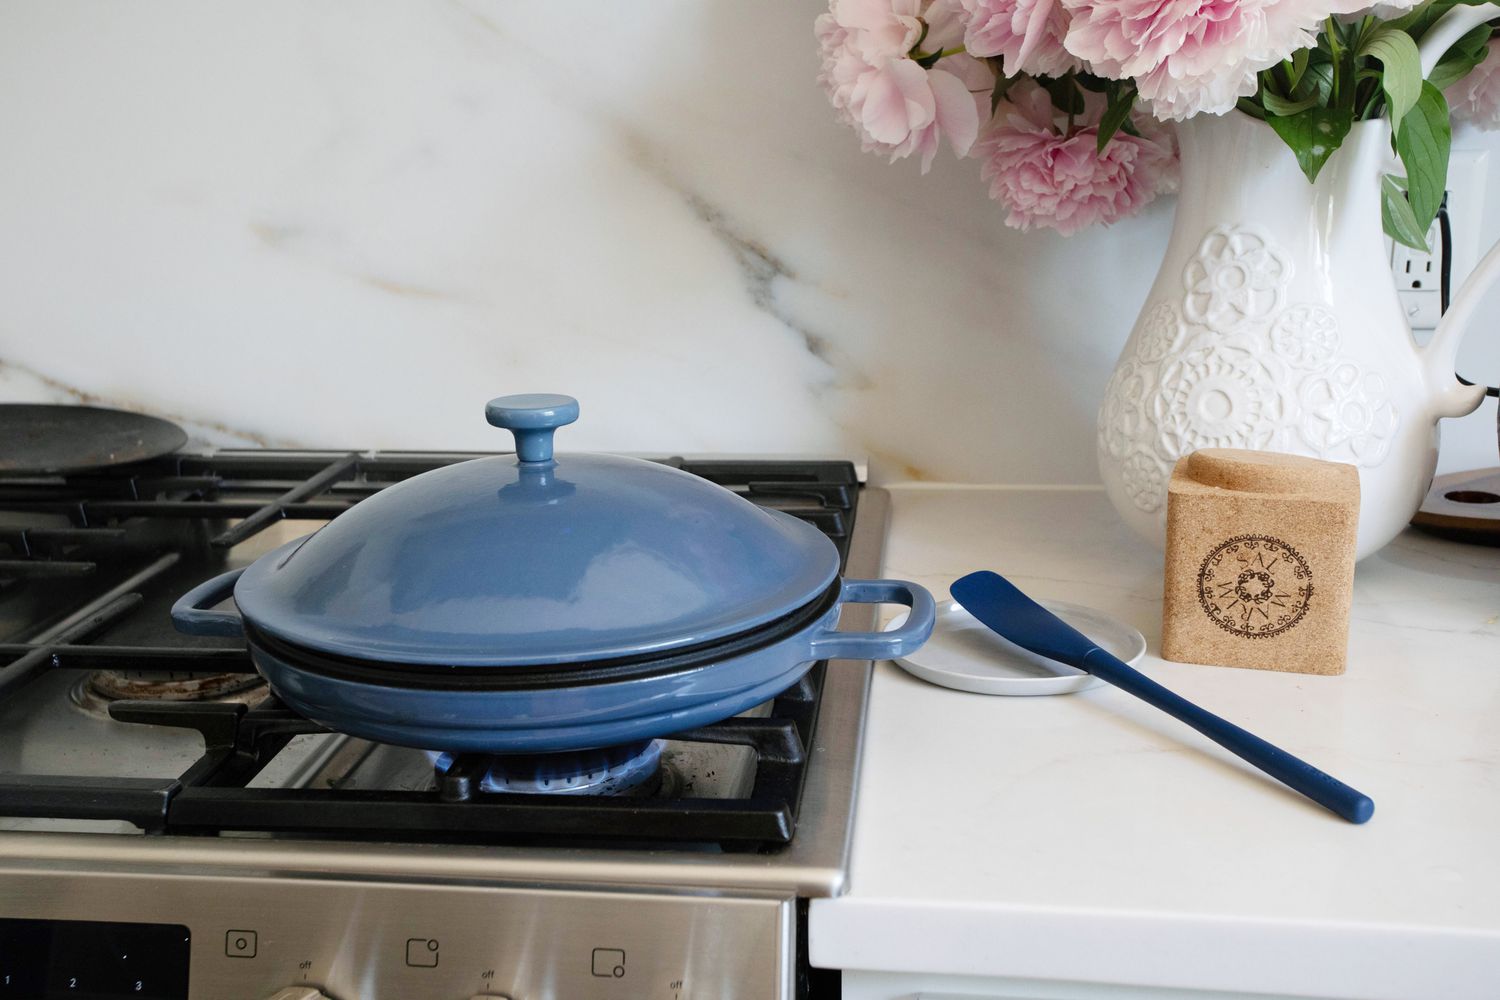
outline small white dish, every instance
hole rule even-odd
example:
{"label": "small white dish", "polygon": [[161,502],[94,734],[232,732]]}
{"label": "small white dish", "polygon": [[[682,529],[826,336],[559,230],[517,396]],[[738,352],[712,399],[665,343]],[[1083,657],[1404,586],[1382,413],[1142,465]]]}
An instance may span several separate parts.
{"label": "small white dish", "polygon": [[[954,601],[940,602],[932,636],[917,652],[894,662],[916,677],[941,686],[974,693],[1010,696],[1034,696],[1072,693],[1104,684],[1099,678],[1020,648],[992,631]],[[1139,631],[1097,610],[1061,601],[1039,601],[1044,607],[1125,663],[1135,665],[1146,652],[1146,642]],[[886,631],[898,628],[907,618],[905,611],[885,626]]]}

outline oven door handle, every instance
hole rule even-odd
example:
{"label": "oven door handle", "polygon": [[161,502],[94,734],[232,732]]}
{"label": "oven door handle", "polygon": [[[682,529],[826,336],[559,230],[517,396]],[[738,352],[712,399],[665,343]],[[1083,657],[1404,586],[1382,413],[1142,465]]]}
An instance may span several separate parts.
{"label": "oven door handle", "polygon": [[178,631],[188,635],[244,637],[243,620],[237,611],[209,609],[231,597],[235,586],[245,568],[239,568],[214,577],[198,585],[176,601],[171,610],[172,621]]}

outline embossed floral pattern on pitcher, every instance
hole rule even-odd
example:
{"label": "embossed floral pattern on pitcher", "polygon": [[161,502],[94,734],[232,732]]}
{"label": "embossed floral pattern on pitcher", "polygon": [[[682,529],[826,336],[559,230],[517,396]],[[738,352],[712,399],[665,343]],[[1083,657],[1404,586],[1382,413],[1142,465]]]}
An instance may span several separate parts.
{"label": "embossed floral pattern on pitcher", "polygon": [[1400,531],[1426,492],[1436,461],[1436,418],[1477,406],[1477,396],[1453,402],[1451,385],[1436,385],[1398,305],[1380,227],[1378,183],[1389,134],[1383,122],[1362,123],[1312,186],[1300,176],[1295,161],[1268,127],[1244,115],[1192,119],[1181,127],[1184,183],[1174,230],[1161,270],[1104,394],[1097,425],[1101,471],[1112,500],[1135,529],[1159,543],[1164,533],[1167,484],[1177,459],[1201,448],[1242,448],[1289,452],[1357,465],[1362,475],[1361,556],[1373,551]]}
{"label": "embossed floral pattern on pitcher", "polygon": [[1385,458],[1399,417],[1384,375],[1339,354],[1340,336],[1336,317],[1320,303],[1285,303],[1293,264],[1269,236],[1250,227],[1219,226],[1209,232],[1183,272],[1183,298],[1148,305],[1141,336],[1111,379],[1100,415],[1101,446],[1124,463],[1125,486],[1134,504],[1146,513],[1161,510],[1166,500],[1165,482],[1176,459],[1202,447],[1232,447],[1299,452],[1358,465],[1377,465]]}

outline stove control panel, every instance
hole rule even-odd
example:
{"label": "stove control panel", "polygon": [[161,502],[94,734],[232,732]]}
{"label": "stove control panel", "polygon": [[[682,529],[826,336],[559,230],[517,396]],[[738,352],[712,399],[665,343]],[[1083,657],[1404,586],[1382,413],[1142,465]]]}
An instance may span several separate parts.
{"label": "stove control panel", "polygon": [[9,865],[0,870],[0,1000],[10,997],[187,1000],[613,1000],[790,1000],[793,988],[795,900],[780,897],[318,879],[108,872],[67,872]]}
{"label": "stove control panel", "polygon": [[0,996],[44,1000],[84,995],[99,1000],[185,1000],[188,996],[191,937],[188,927],[180,924],[118,921],[0,918]]}

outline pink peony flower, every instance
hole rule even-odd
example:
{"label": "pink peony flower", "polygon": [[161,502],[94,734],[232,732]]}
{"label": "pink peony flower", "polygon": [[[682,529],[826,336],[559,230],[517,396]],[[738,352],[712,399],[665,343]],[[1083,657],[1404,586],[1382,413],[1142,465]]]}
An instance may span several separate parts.
{"label": "pink peony flower", "polygon": [[1180,120],[1198,113],[1222,114],[1232,109],[1239,98],[1255,93],[1257,73],[1315,42],[1314,30],[1335,5],[1297,0],[1063,0],[1072,16],[1065,43],[1069,52],[1089,63],[1095,72],[1117,79],[1134,78],[1140,94],[1159,118]]}
{"label": "pink peony flower", "polygon": [[1446,90],[1445,95],[1455,118],[1489,130],[1500,129],[1500,54],[1500,39],[1490,39],[1488,53],[1480,64]]}
{"label": "pink peony flower", "polygon": [[1001,56],[1006,76],[1014,76],[1021,73],[1059,77],[1071,70],[1082,68],[1082,62],[1066,50],[1063,43],[1068,27],[1067,13],[1059,0],[961,0],[965,21],[964,46],[971,55],[980,57]]}
{"label": "pink peony flower", "polygon": [[849,34],[849,42],[857,48],[862,58],[871,63],[882,64],[891,58],[904,58],[921,36],[923,24],[920,15],[921,0],[839,0],[830,4],[829,18]]}
{"label": "pink peony flower", "polygon": [[983,178],[990,183],[990,196],[1007,207],[1006,224],[1017,229],[1051,228],[1066,236],[1095,223],[1109,224],[1134,214],[1159,195],[1177,187],[1177,153],[1170,129],[1142,114],[1132,119],[1141,136],[1116,132],[1102,154],[1097,153],[1098,123],[1105,106],[1102,95],[1090,94],[1085,97],[1085,110],[1069,129],[1066,116],[1055,111],[1047,91],[1029,79],[1016,82],[998,108],[990,129],[976,146]]}
{"label": "pink peony flower", "polygon": [[[860,134],[864,149],[885,154],[892,162],[917,152],[926,173],[943,138],[959,157],[966,156],[978,135],[981,107],[994,80],[983,63],[963,55],[944,58],[941,68],[925,69],[907,55],[922,32],[922,22],[916,20],[922,0],[831,0],[829,13],[819,17],[814,25],[823,60],[819,79],[841,119]],[[928,3],[924,18],[929,26],[926,46],[940,45],[943,34],[958,38],[962,27],[947,7],[947,0]]]}

